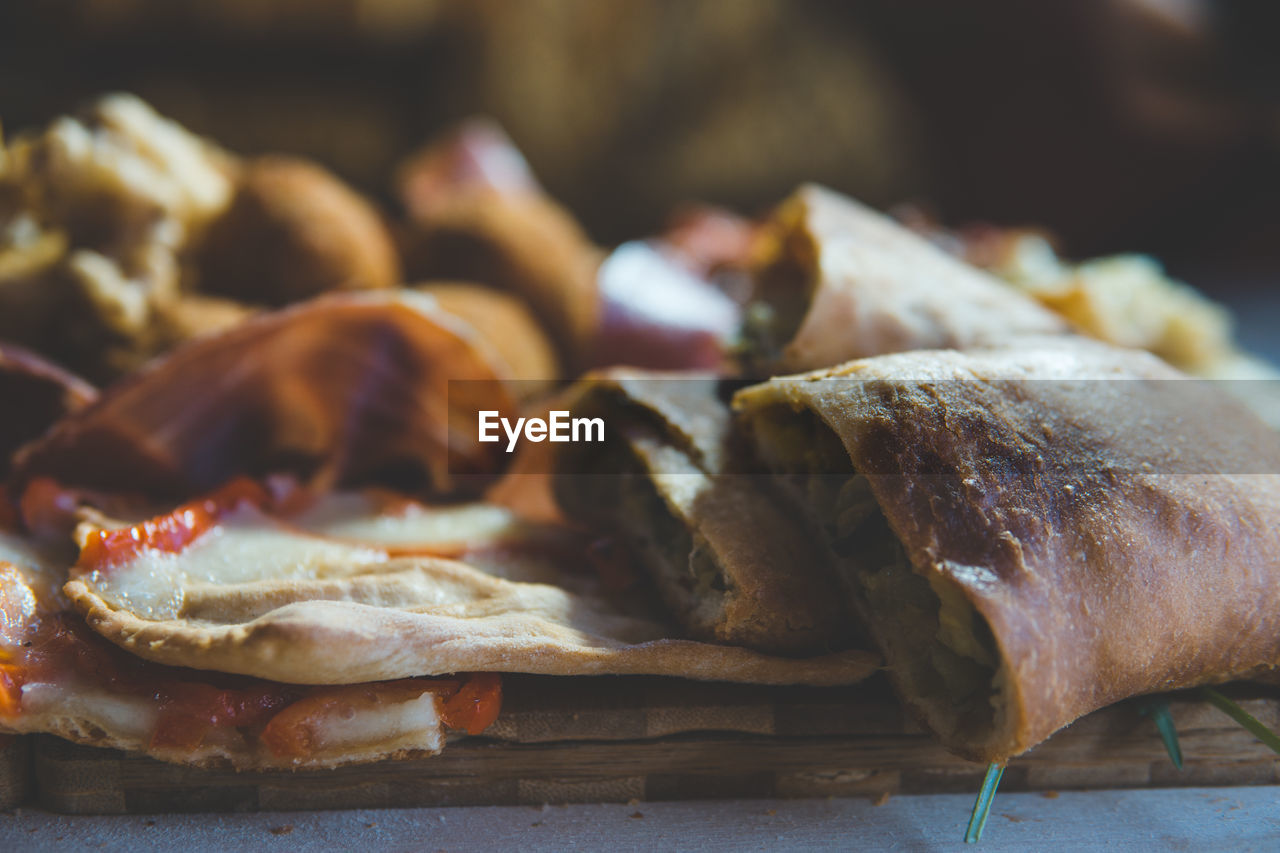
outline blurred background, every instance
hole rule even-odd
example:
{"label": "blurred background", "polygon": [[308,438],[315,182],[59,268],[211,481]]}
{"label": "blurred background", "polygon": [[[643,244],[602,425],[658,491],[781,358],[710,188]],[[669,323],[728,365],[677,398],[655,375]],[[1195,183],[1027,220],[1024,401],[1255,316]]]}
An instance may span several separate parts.
{"label": "blurred background", "polygon": [[0,5],[0,116],[7,132],[42,124],[105,91],[133,90],[170,116],[240,153],[289,152],[313,157],[388,206],[395,165],[436,133],[468,115],[492,115],[507,129],[551,192],[568,205],[595,239],[610,243],[655,231],[674,205],[687,199],[714,202],[760,214],[803,180],[818,180],[881,207],[914,203],[949,225],[979,222],[1046,227],[1070,257],[1133,250],[1154,253],[1175,273],[1244,312],[1243,344],[1276,355],[1274,277],[1280,268],[1280,55],[1274,49],[1280,5],[1270,0],[1066,0],[1029,3],[1013,0],[373,0],[47,0]]}

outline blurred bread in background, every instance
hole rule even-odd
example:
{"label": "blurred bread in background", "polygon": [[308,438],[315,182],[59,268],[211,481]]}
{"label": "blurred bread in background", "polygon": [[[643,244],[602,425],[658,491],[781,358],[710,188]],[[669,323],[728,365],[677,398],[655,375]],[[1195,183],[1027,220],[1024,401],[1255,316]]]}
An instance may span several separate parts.
{"label": "blurred bread in background", "polygon": [[198,253],[200,289],[213,294],[234,298],[250,304],[278,306],[337,290],[393,288],[401,282],[399,258],[391,236],[377,209],[320,166],[298,158],[275,155],[256,158],[246,163],[229,207],[212,225]]}
{"label": "blurred bread in background", "polygon": [[675,199],[702,199],[759,211],[804,179],[825,181],[884,205],[921,190],[911,110],[879,55],[857,27],[838,22],[821,3],[768,0],[699,3],[686,0],[554,0],[451,2],[408,0],[195,0],[180,5],[159,0],[56,0],[46,6],[0,10],[0,100],[10,125],[46,121],[59,109],[110,89],[136,92],[165,114],[245,155],[286,151],[323,163],[368,193],[388,194],[386,177],[405,155],[465,115],[489,114],[510,132],[551,194],[564,202],[606,243],[655,230]]}
{"label": "blurred bread in background", "polygon": [[803,181],[816,181],[880,207],[904,201],[925,202],[947,226],[977,221],[1051,229],[1068,258],[1135,250],[1160,256],[1175,274],[1209,290],[1260,290],[1280,263],[1280,213],[1272,187],[1280,176],[1280,66],[1269,43],[1280,7],[1255,0],[1064,0],[1056,2],[916,0],[521,0],[51,0],[0,7],[0,98],[8,131],[45,126],[56,114],[108,91],[135,91],[165,115],[247,157],[283,151],[318,163],[395,214],[398,201],[390,175],[409,154],[467,115],[490,115],[509,132],[546,189],[603,245],[658,232],[671,205],[686,200],[716,203],[756,216]]}

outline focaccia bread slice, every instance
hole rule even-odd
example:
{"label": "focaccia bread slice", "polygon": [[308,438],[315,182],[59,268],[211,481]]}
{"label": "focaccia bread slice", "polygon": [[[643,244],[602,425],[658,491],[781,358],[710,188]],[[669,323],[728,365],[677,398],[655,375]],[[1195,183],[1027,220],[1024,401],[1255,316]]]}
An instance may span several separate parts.
{"label": "focaccia bread slice", "polygon": [[[654,616],[637,614],[591,590],[581,555],[550,546],[539,535],[493,530],[495,507],[452,508],[444,524],[428,506],[396,510],[372,506],[363,528],[348,514],[344,533],[303,517],[296,524],[242,484],[149,521],[113,529],[88,522],[79,530],[83,548],[64,591],[94,630],[135,655],[161,663],[306,684],[337,684],[461,672],[514,672],[555,675],[647,674],[742,682],[821,685],[857,682],[875,669],[876,656],[864,651],[848,651],[801,659],[773,657],[742,648],[693,642]],[[497,574],[523,562],[525,578],[537,572],[558,583],[507,580]],[[416,515],[417,534],[409,535],[392,517],[396,512]],[[464,534],[477,518],[490,529]]]}
{"label": "focaccia bread slice", "polygon": [[710,641],[739,644],[771,652],[798,654],[849,648],[857,636],[856,621],[839,588],[830,562],[771,490],[768,478],[751,472],[731,436],[732,412],[717,394],[717,379],[616,368],[586,377],[571,393],[574,416],[600,417],[606,425],[605,442],[571,444],[559,456],[555,490],[566,517],[612,533],[626,557],[653,579],[665,604],[691,636]]}
{"label": "focaccia bread slice", "polygon": [[78,743],[134,751],[172,763],[260,770],[276,768],[301,769],[439,753],[451,729],[479,733],[497,716],[501,686],[497,675],[459,676],[446,679],[411,679],[330,687],[311,687],[161,666],[131,656],[90,631],[79,617],[67,612],[57,589],[61,582],[58,555],[42,552],[17,535],[0,531],[0,732],[53,734]]}
{"label": "focaccia bread slice", "polygon": [[830,370],[773,380],[740,392],[735,401],[762,457],[801,502],[835,556],[905,702],[950,749],[975,760],[1000,761],[1023,752],[1085,713],[1129,696],[1251,676],[1280,662],[1280,438],[1227,393],[1187,377],[1150,355],[1079,339],[1060,339],[1017,350],[924,351],[856,361]]}
{"label": "focaccia bread slice", "polygon": [[749,368],[770,372],[799,371],[831,366],[856,358],[918,349],[955,348],[1003,344],[1014,338],[1068,333],[1068,323],[1049,309],[984,272],[953,258],[920,236],[851,199],[817,185],[805,185],[780,206],[765,229],[755,258],[756,303],[748,308],[744,345]]}

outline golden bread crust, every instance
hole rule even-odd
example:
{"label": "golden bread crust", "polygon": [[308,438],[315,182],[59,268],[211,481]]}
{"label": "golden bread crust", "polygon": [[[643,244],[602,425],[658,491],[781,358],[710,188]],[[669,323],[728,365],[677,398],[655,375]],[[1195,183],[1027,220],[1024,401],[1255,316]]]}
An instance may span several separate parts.
{"label": "golden bread crust", "polygon": [[[1064,339],[1016,350],[903,353],[766,383],[740,393],[736,402],[750,420],[767,409],[812,412],[839,437],[856,470],[868,478],[875,499],[917,573],[958,594],[989,624],[999,658],[1004,720],[984,735],[954,731],[954,709],[915,693],[900,675],[895,679],[906,700],[951,749],[976,760],[997,761],[1024,752],[1079,716],[1129,696],[1250,676],[1280,663],[1280,438],[1228,394],[1184,376],[1152,356],[1077,339]],[[894,656],[897,614],[870,613],[871,624],[886,649],[891,673],[905,664]]]}
{"label": "golden bread crust", "polygon": [[[646,541],[662,537],[661,528],[621,503],[618,493],[599,503],[596,488],[584,489],[576,477],[609,478],[621,489],[625,472],[597,469],[586,450],[563,465],[555,487],[570,517],[591,520],[634,540],[628,545],[657,583],[668,606],[695,637],[790,654],[847,648],[859,633],[828,561],[759,474],[746,470],[747,462],[731,443],[731,411],[717,396],[715,379],[617,368],[590,375],[577,386],[575,411],[602,414],[607,425],[629,447],[664,507],[690,534],[692,552],[664,558],[667,543]],[[690,565],[704,549],[714,562],[716,585],[693,585]]]}

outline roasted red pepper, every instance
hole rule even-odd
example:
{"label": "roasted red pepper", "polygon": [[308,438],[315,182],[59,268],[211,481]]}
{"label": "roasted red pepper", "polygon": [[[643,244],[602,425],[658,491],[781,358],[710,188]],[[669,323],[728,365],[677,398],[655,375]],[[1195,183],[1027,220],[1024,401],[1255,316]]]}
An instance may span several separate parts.
{"label": "roasted red pepper", "polygon": [[502,697],[500,676],[496,673],[477,673],[469,676],[457,692],[443,702],[442,716],[444,724],[452,729],[465,731],[469,734],[478,735],[490,726],[496,719],[500,710]]}
{"label": "roasted red pepper", "polygon": [[219,728],[261,726],[279,711],[297,699],[304,689],[288,685],[264,683],[243,688],[220,689],[210,684],[197,682],[178,682],[159,686],[154,695],[160,700],[159,717],[151,739],[151,747],[177,747],[194,750],[203,742],[209,731]]}
{"label": "roasted red pepper", "polygon": [[419,678],[317,689],[274,716],[262,732],[261,740],[276,756],[300,758],[307,757],[320,747],[319,734],[326,720],[335,716],[345,717],[359,710],[373,709],[385,704],[411,701],[429,692],[439,697],[438,705],[443,723],[450,728],[478,735],[497,718],[501,702],[500,676],[493,673],[480,673],[445,679]]}
{"label": "roasted red pepper", "polygon": [[176,553],[214,527],[224,515],[245,503],[261,508],[270,505],[270,496],[259,484],[246,478],[237,478],[207,497],[183,505],[169,513],[126,528],[95,531],[84,544],[77,564],[80,569],[105,570],[129,561],[145,551],[154,550]]}

